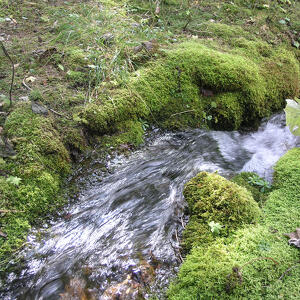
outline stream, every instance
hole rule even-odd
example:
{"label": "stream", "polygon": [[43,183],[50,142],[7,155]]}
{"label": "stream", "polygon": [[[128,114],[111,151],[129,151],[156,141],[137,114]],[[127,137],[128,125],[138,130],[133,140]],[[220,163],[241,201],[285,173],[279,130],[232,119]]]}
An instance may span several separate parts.
{"label": "stream", "polygon": [[[184,132],[160,134],[140,150],[131,153],[129,157],[117,156],[103,165],[100,161],[90,161],[74,175],[73,179],[81,189],[77,200],[66,208],[68,214],[42,229],[40,234],[32,233],[28,238],[31,245],[24,250],[26,265],[18,274],[9,274],[6,285],[0,294],[0,298],[5,300],[20,299],[58,300],[72,278],[84,283],[85,287],[94,296],[90,299],[111,299],[106,291],[111,286],[123,281],[130,274],[141,274],[141,266],[157,264],[151,270],[155,270],[155,279],[150,280],[151,286],[143,296],[147,298],[151,291],[163,291],[177,272],[180,262],[178,255],[178,237],[182,230],[182,224],[187,220],[183,213],[185,205],[182,193],[184,183],[201,171],[217,172],[228,178],[241,171],[254,171],[271,182],[272,176],[272,166],[287,150],[300,145],[299,139],[293,136],[285,125],[284,114],[277,114],[262,123],[258,131],[249,133],[213,131],[196,129]],[[99,175],[101,169],[107,170]],[[158,299],[163,299],[163,292]]]}

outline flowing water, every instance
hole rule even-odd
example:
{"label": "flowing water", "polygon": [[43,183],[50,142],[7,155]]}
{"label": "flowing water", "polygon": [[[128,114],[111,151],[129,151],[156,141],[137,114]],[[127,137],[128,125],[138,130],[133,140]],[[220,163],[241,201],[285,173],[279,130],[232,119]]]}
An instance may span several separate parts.
{"label": "flowing water", "polygon": [[[161,290],[168,285],[170,279],[178,269],[178,234],[182,228],[180,217],[183,213],[184,203],[182,191],[185,182],[202,170],[212,172],[216,171],[227,178],[240,171],[254,171],[268,180],[272,179],[272,165],[289,149],[299,145],[299,139],[295,138],[285,126],[284,115],[280,114],[272,117],[268,122],[264,122],[256,133],[246,133],[197,130],[160,135],[142,149],[131,154],[128,158],[120,156],[110,161],[105,167],[109,172],[104,176],[99,176],[99,170],[103,168],[100,162],[91,161],[85,168],[89,172],[81,173],[79,169],[74,179],[82,187],[78,200],[69,207],[67,217],[59,219],[43,233],[40,241],[35,237],[31,237],[32,248],[25,251],[27,265],[18,276],[12,273],[8,279],[7,289],[2,295],[2,299],[59,299],[59,294],[63,292],[66,284],[71,278],[83,278],[90,289],[97,295],[96,299],[104,299],[103,292],[109,285],[123,281],[132,268],[138,268],[142,261],[157,260],[160,266],[156,269],[156,280],[154,286]],[[90,182],[84,187],[85,182]]]}

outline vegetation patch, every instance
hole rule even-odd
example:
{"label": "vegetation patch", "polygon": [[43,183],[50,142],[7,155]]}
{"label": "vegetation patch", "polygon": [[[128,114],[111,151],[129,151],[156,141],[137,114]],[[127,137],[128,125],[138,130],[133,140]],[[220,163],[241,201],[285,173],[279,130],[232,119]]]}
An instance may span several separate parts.
{"label": "vegetation patch", "polygon": [[[274,189],[269,195],[263,207],[263,217],[258,225],[247,225],[237,230],[228,237],[219,237],[208,244],[201,241],[194,243],[192,251],[186,258],[179,272],[178,279],[170,287],[168,293],[169,299],[208,299],[217,297],[224,299],[239,299],[243,298],[252,299],[276,299],[280,297],[284,299],[296,299],[300,292],[298,284],[300,276],[299,255],[299,250],[289,245],[284,233],[295,231],[299,226],[299,218],[300,204],[298,195],[300,191],[299,185],[300,149],[296,148],[291,150],[278,161],[275,168]],[[243,174],[238,178],[238,182],[250,174]]]}
{"label": "vegetation patch", "polygon": [[1,231],[7,237],[1,237],[0,242],[0,249],[1,268],[7,264],[8,254],[17,249],[23,244],[26,235],[31,225],[37,222],[40,218],[54,211],[65,202],[59,195],[62,179],[70,172],[70,161],[69,154],[62,142],[58,133],[54,126],[53,120],[51,116],[45,117],[33,113],[29,104],[21,104],[16,107],[6,120],[5,125],[6,136],[11,139],[17,153],[15,157],[9,158],[2,162],[1,169],[2,175],[0,178],[0,194],[1,192],[0,204],[1,222],[0,220]]}
{"label": "vegetation patch", "polygon": [[[250,224],[258,220],[260,213],[259,207],[250,194],[245,188],[241,187],[234,183],[229,181],[217,174],[210,174],[206,172],[202,172],[193,178],[185,185],[184,192],[184,196],[188,204],[191,219],[184,232],[183,240],[184,249],[189,250],[194,245],[202,244],[213,241],[217,235],[227,236],[236,229],[246,224]],[[215,232],[213,226],[217,223],[222,226],[218,232]]]}
{"label": "vegetation patch", "polygon": [[97,132],[109,132],[115,125],[116,121],[141,118],[162,127],[172,129],[207,126],[232,130],[245,126],[255,127],[263,116],[268,116],[271,112],[284,107],[284,98],[297,96],[299,89],[299,68],[297,62],[292,53],[283,49],[273,50],[261,41],[254,41],[250,42],[242,38],[239,48],[232,49],[223,45],[221,52],[220,45],[213,42],[188,42],[180,44],[172,50],[167,50],[162,58],[137,71],[130,79],[126,87],[108,97],[102,97],[101,102],[88,104],[83,115],[88,127]]}

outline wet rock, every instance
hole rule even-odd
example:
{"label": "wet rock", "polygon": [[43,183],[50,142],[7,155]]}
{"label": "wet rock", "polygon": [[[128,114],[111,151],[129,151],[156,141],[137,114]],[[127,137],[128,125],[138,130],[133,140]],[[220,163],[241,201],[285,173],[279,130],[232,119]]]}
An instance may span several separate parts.
{"label": "wet rock", "polygon": [[146,288],[153,282],[155,276],[155,272],[153,267],[146,261],[142,261],[140,265],[134,268],[132,266],[129,271],[130,273],[124,281],[118,284],[113,285],[106,289],[102,296],[101,300],[129,300],[142,299],[146,292]]}
{"label": "wet rock", "polygon": [[9,140],[5,138],[0,136],[0,157],[11,157],[16,155],[16,152],[14,150],[12,145]]}
{"label": "wet rock", "polygon": [[64,293],[60,294],[60,300],[94,300],[97,298],[93,295],[94,294],[87,289],[86,288],[86,283],[83,279],[75,277],[76,278],[71,279],[69,283],[66,287]]}
{"label": "wet rock", "polygon": [[32,102],[31,107],[33,113],[44,115],[48,115],[48,109],[42,105],[37,103],[38,102]]}

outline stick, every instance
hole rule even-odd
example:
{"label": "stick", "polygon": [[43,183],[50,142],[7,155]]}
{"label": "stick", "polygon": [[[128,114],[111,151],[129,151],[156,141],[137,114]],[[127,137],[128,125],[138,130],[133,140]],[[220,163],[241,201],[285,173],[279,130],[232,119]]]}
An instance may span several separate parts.
{"label": "stick", "polygon": [[10,88],[9,95],[10,103],[10,107],[12,104],[12,92],[14,80],[15,74],[15,70],[14,63],[7,51],[2,41],[0,39],[0,45],[5,55],[10,61],[12,65],[12,76]]}
{"label": "stick", "polygon": [[174,116],[179,115],[185,113],[192,112],[195,110],[193,109],[189,110],[176,113],[171,115],[170,118]]}
{"label": "stick", "polygon": [[29,90],[32,91],[32,90],[25,82],[25,77],[22,82],[23,86]]}
{"label": "stick", "polygon": [[24,213],[25,211],[11,210],[0,210],[0,213]]}
{"label": "stick", "polygon": [[299,266],[300,261],[298,261],[297,264],[294,265],[289,268],[280,276],[279,280],[282,280],[287,273],[288,273],[293,269]]}

